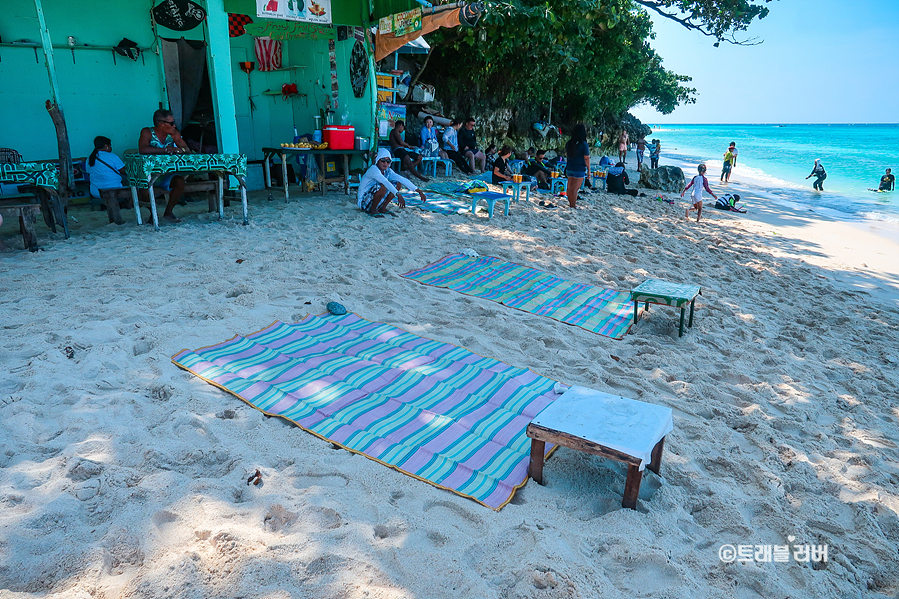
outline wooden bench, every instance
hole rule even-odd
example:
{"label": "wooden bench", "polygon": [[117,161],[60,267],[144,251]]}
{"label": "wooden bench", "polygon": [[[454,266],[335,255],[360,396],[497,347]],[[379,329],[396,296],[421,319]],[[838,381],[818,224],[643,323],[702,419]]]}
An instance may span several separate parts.
{"label": "wooden bench", "polygon": [[[120,210],[120,203],[127,202],[126,207],[133,207],[132,195],[130,187],[102,189],[100,194],[102,203],[106,206],[109,222],[120,225],[124,222]],[[208,206],[210,212],[217,212],[217,183],[213,181],[187,181],[185,185],[184,193],[207,192]],[[170,191],[154,186],[154,193],[157,198],[163,197],[167,202]],[[230,203],[225,201],[226,206]]]}
{"label": "wooden bench", "polygon": [[18,217],[20,225],[20,230],[23,237],[25,247],[31,251],[37,251],[38,247],[38,243],[35,229],[36,215],[41,211],[41,206],[40,201],[34,198],[19,197],[8,199],[0,199],[0,214],[6,219],[13,217]]}
{"label": "wooden bench", "polygon": [[621,506],[635,510],[644,467],[659,475],[665,437],[673,428],[672,409],[613,395],[575,385],[537,415],[527,428],[526,435],[532,439],[529,476],[542,486],[546,442],[620,461],[628,465],[628,472]]}

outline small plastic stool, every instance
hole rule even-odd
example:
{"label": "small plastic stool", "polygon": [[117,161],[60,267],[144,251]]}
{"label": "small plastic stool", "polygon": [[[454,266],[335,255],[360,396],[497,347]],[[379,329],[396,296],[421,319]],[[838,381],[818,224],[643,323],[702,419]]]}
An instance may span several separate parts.
{"label": "small plastic stool", "polygon": [[508,161],[509,166],[513,174],[521,174],[521,170],[525,164],[524,160],[517,159],[513,159]]}
{"label": "small plastic stool", "polygon": [[426,176],[430,174],[435,177],[437,176],[437,164],[439,163],[443,165],[444,169],[444,176],[449,177],[452,175],[452,160],[443,159],[436,157],[424,157],[422,160],[422,171]]}
{"label": "small plastic stool", "polygon": [[557,186],[559,187],[558,191],[563,191],[567,192],[567,177],[557,177],[551,179],[551,187],[550,192],[554,195],[557,191]]}
{"label": "small plastic stool", "polygon": [[472,205],[471,210],[472,214],[476,214],[478,200],[483,200],[487,202],[488,212],[488,218],[492,218],[493,216],[495,204],[499,200],[504,200],[505,208],[504,216],[508,216],[510,212],[511,200],[511,196],[487,191],[489,192],[472,193]]}
{"label": "small plastic stool", "polygon": [[518,202],[520,198],[520,192],[523,187],[525,190],[526,196],[525,201],[529,201],[529,195],[531,187],[531,182],[529,181],[516,182],[510,181],[502,181],[501,183],[504,196],[509,188],[512,190],[512,199],[516,202]]}

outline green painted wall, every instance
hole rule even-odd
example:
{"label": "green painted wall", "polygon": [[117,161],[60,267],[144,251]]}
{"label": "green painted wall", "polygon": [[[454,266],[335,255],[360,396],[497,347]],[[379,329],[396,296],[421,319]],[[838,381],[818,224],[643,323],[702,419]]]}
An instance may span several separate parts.
{"label": "green painted wall", "polygon": [[[110,137],[117,152],[136,146],[140,128],[147,125],[152,113],[163,99],[159,57],[150,51],[136,62],[117,55],[114,65],[111,51],[54,48],[54,52],[61,97],[60,101],[67,123],[73,156],[85,156],[93,150],[93,138],[98,135]],[[57,158],[57,147],[55,131],[43,102],[50,97],[50,86],[42,50],[38,48],[36,61],[34,49],[0,46],[0,146],[16,148],[28,160]],[[114,46],[125,36],[143,47],[151,46],[154,40],[149,18],[150,0],[99,3],[94,0],[43,0],[43,9],[53,44],[65,44],[67,36],[74,36],[79,44]],[[3,0],[3,17],[0,21],[0,38],[5,42],[24,40],[41,43],[33,0]],[[101,10],[104,18],[97,18]]]}

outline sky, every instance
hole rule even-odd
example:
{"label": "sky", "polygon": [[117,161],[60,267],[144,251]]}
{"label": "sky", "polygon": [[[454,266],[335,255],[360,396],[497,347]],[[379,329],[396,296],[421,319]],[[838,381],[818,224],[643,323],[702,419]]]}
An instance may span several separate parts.
{"label": "sky", "polygon": [[769,4],[770,14],[764,19],[755,21],[743,35],[764,40],[762,44],[754,46],[736,46],[724,43],[718,48],[713,47],[714,39],[686,29],[673,21],[657,15],[653,16],[656,38],[650,44],[662,56],[664,68],[694,78],[688,85],[698,90],[696,104],[681,106],[669,115],[662,115],[650,106],[637,106],[630,112],[646,124],[785,123],[899,123],[899,0],[777,0]]}

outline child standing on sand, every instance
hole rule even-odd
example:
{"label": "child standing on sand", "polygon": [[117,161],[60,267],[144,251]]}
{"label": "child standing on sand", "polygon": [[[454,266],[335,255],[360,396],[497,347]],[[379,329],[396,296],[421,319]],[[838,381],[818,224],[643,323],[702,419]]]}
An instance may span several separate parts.
{"label": "child standing on sand", "polygon": [[689,219],[689,214],[691,210],[697,210],[698,212],[696,221],[699,222],[701,217],[703,204],[702,197],[702,190],[705,189],[711,196],[717,200],[717,196],[710,190],[708,181],[705,175],[707,169],[705,164],[698,164],[698,175],[694,177],[681,194],[682,199],[686,191],[692,187],[691,198],[692,207],[687,208],[685,214],[685,218]]}

